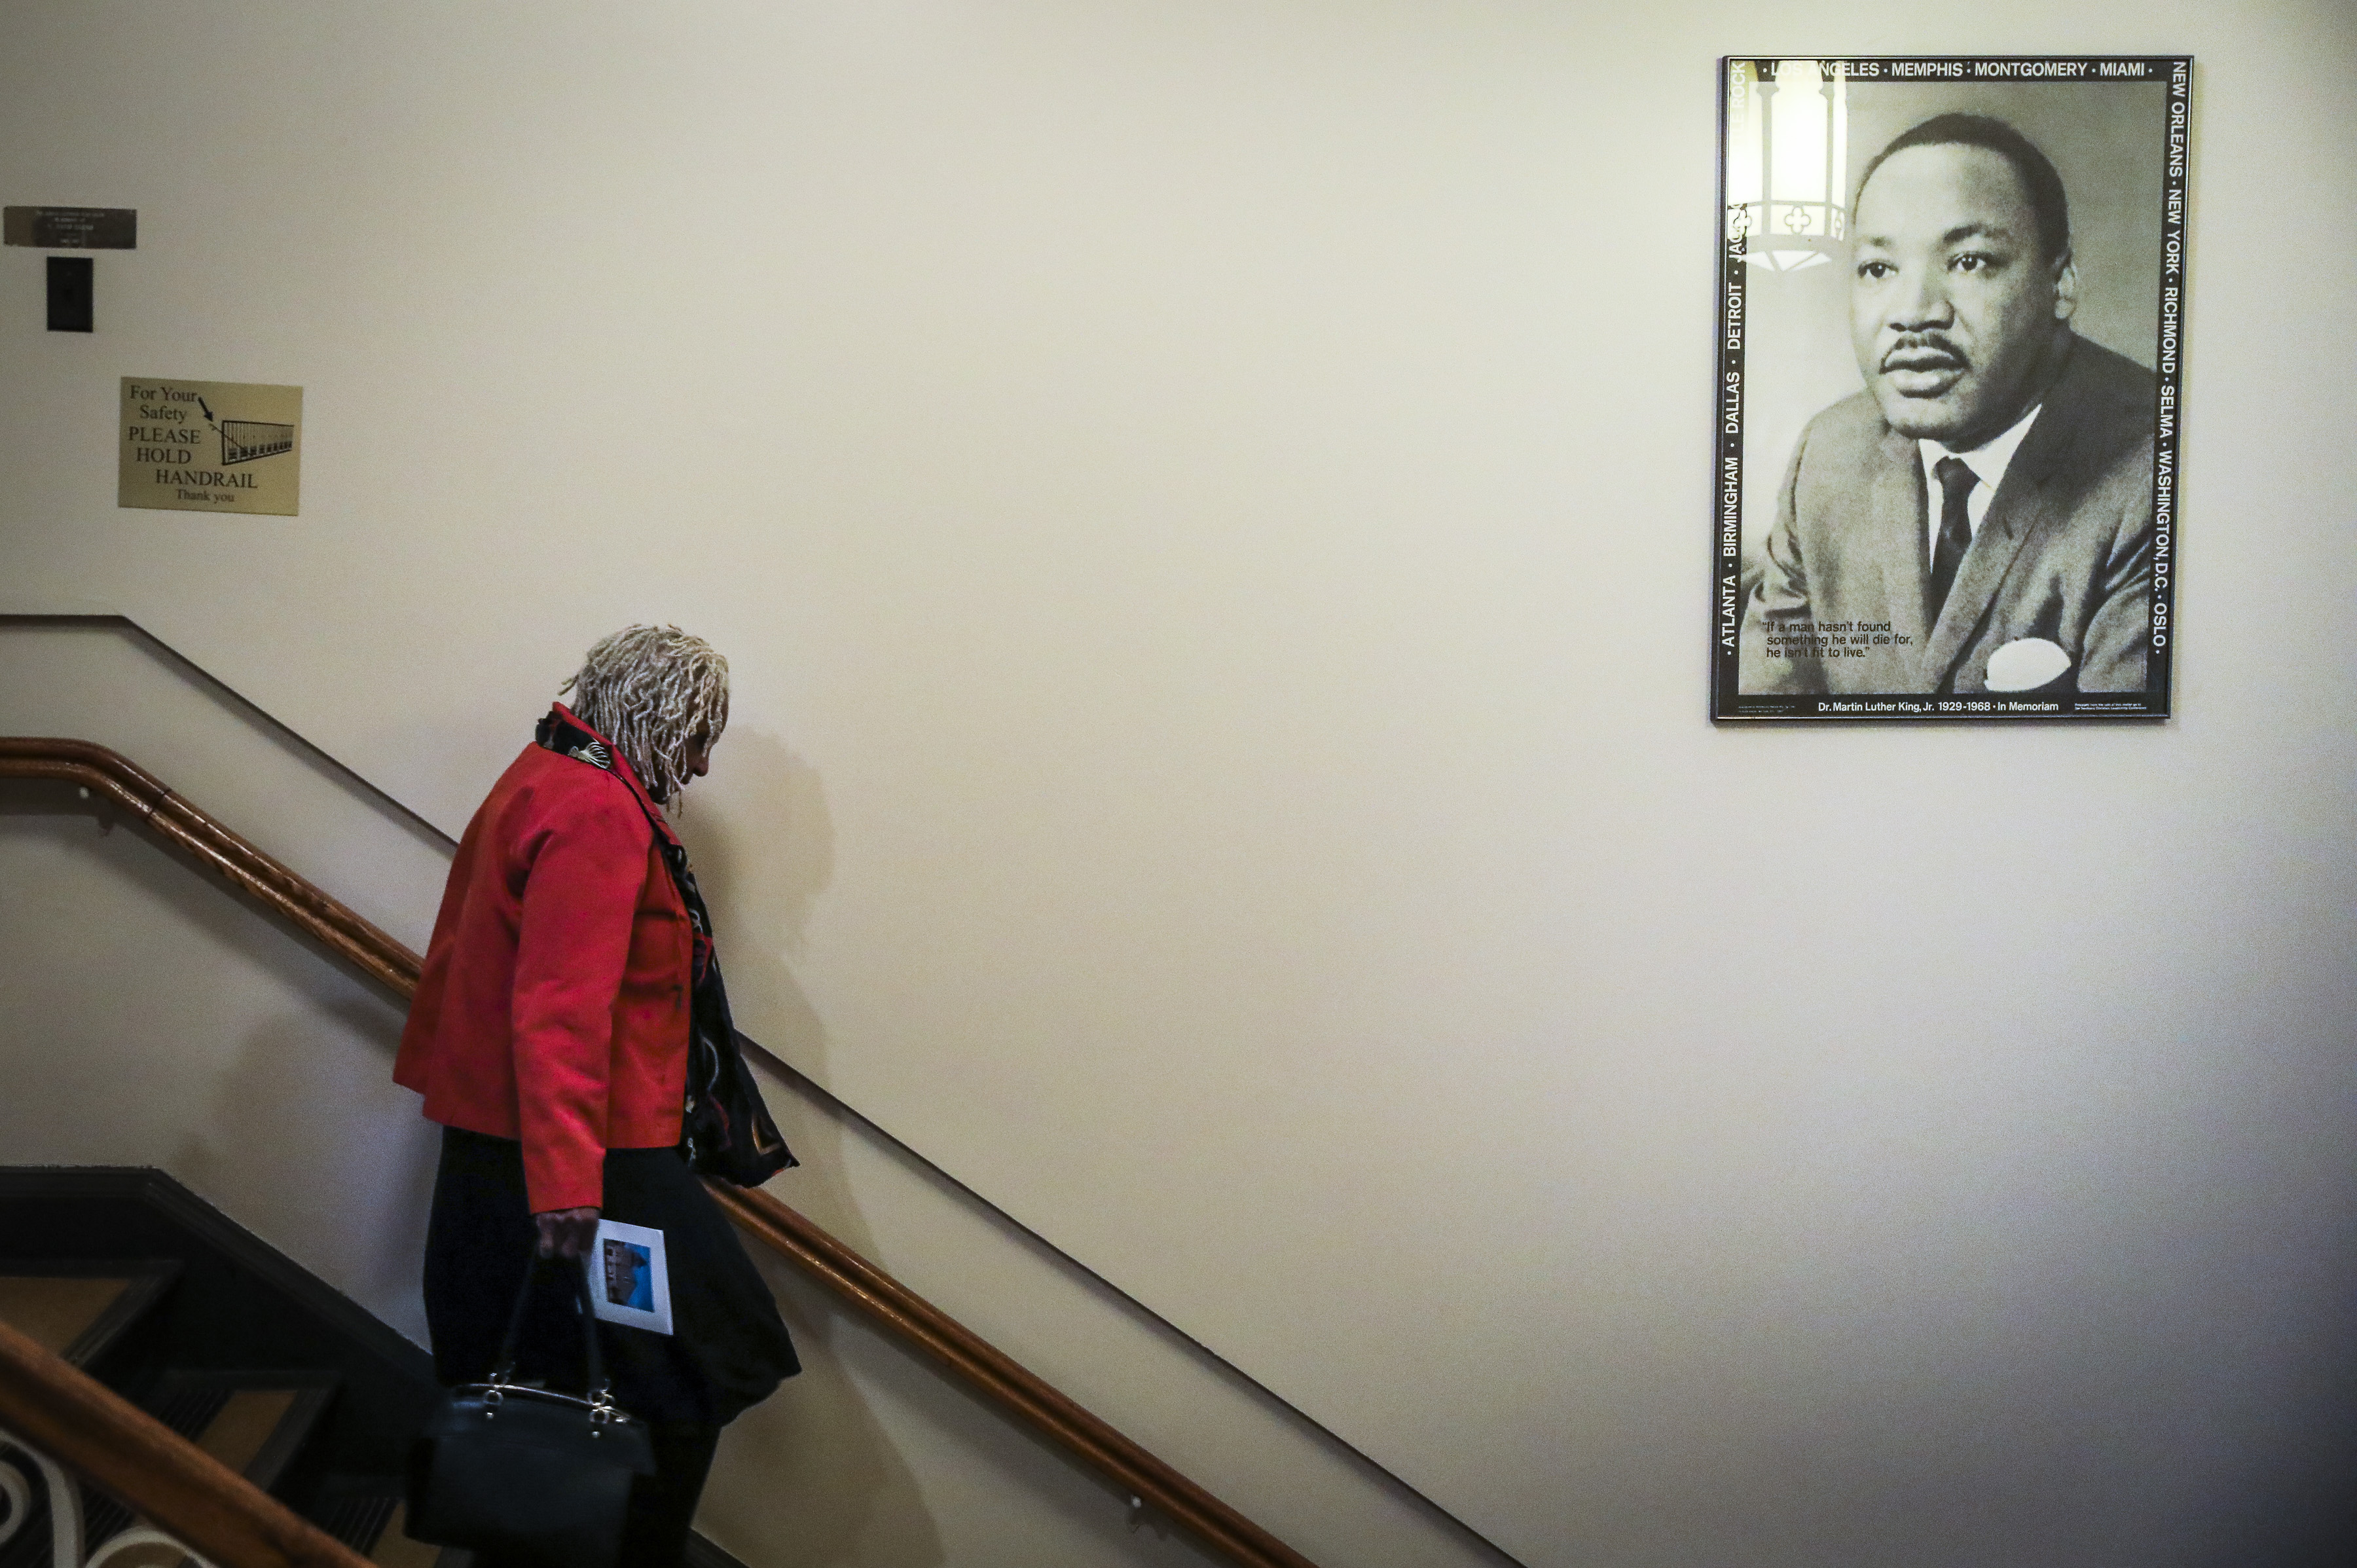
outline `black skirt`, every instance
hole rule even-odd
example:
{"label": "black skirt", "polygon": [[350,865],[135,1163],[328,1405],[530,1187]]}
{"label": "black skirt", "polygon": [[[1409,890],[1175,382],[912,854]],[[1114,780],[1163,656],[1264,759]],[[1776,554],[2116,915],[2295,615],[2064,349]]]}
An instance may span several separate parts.
{"label": "black skirt", "polygon": [[[604,1218],[663,1231],[673,1330],[669,1336],[619,1323],[598,1321],[599,1345],[619,1406],[648,1422],[725,1424],[801,1369],[775,1301],[725,1217],[675,1148],[608,1150],[604,1164]],[[426,1244],[423,1291],[438,1378],[450,1386],[487,1380],[538,1237],[527,1197],[521,1144],[446,1126]],[[540,1268],[518,1346],[516,1377],[581,1392],[587,1363],[577,1299],[566,1268]]]}

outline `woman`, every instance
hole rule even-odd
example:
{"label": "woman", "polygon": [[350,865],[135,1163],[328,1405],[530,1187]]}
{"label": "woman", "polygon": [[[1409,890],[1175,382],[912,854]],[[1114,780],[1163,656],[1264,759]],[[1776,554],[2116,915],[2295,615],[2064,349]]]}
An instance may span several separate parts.
{"label": "woman", "polygon": [[[593,1250],[600,1217],[664,1232],[673,1333],[603,1322],[596,1326],[617,1403],[649,1424],[659,1473],[635,1488],[620,1563],[662,1568],[679,1562],[721,1426],[799,1369],[772,1297],[681,1153],[694,990],[712,961],[666,854],[683,855],[660,810],[707,768],[727,717],[727,664],[709,645],[673,628],[631,627],[597,643],[568,682],[575,706],[556,705],[473,817],[457,852],[393,1074],[425,1097],[425,1114],[446,1128],[425,1258],[425,1295],[438,1376],[448,1385],[486,1380],[532,1256],[576,1261]],[[567,1264],[538,1270],[515,1369],[519,1380],[578,1390],[586,1359]]]}

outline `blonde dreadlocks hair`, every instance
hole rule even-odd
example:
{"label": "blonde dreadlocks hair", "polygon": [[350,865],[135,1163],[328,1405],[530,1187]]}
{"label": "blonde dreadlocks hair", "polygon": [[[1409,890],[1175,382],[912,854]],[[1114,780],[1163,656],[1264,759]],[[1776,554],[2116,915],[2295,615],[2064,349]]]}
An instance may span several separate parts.
{"label": "blonde dreadlocks hair", "polygon": [[676,628],[634,625],[597,641],[588,651],[579,671],[558,689],[574,693],[573,710],[616,747],[658,801],[675,802],[686,782],[688,744],[700,733],[716,741],[727,723],[728,675],[726,660],[705,642]]}

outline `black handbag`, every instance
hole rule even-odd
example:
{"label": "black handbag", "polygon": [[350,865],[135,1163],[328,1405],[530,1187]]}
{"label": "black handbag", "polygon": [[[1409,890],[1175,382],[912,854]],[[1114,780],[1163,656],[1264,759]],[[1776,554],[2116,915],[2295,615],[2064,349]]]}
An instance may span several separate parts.
{"label": "black handbag", "polygon": [[[719,1177],[743,1187],[758,1187],[780,1171],[798,1165],[766,1107],[742,1051],[749,1040],[735,1028],[713,940],[713,925],[683,849],[640,800],[694,932],[688,1073],[681,1148],[697,1174]],[[611,752],[596,736],[553,711],[535,726],[535,742],[543,747],[611,773]]]}
{"label": "black handbag", "polygon": [[587,1350],[587,1399],[512,1382],[518,1337],[541,1259],[535,1256],[526,1271],[490,1381],[449,1390],[413,1444],[409,1460],[406,1532],[417,1541],[551,1568],[616,1568],[633,1482],[656,1471],[651,1444],[644,1423],[613,1405],[602,1365],[586,1267],[560,1262],[574,1272]]}

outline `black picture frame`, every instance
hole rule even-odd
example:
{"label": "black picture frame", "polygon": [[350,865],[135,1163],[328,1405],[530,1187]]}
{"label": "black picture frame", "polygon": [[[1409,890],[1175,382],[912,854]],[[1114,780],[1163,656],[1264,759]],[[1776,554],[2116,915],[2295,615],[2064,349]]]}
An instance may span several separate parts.
{"label": "black picture frame", "polygon": [[[2190,55],[2093,57],[1727,57],[1719,62],[1719,204],[1712,538],[1710,714],[1715,722],[2159,721],[2171,717],[2193,65]],[[1923,191],[2005,191],[1963,166],[1974,159],[2019,180],[2007,211],[2028,217],[2037,234],[1960,222]],[[1860,177],[1897,136],[1927,135],[1877,181],[1873,234],[1854,231]],[[2069,210],[2069,262],[2045,242],[2055,203],[2030,199],[2037,154],[2054,170]],[[1960,456],[1997,475],[1978,496],[1943,506],[1953,479],[1970,496],[1978,477],[1943,465],[1949,430]],[[2037,149],[2025,160],[2010,143],[1972,145],[1993,120]]]}

